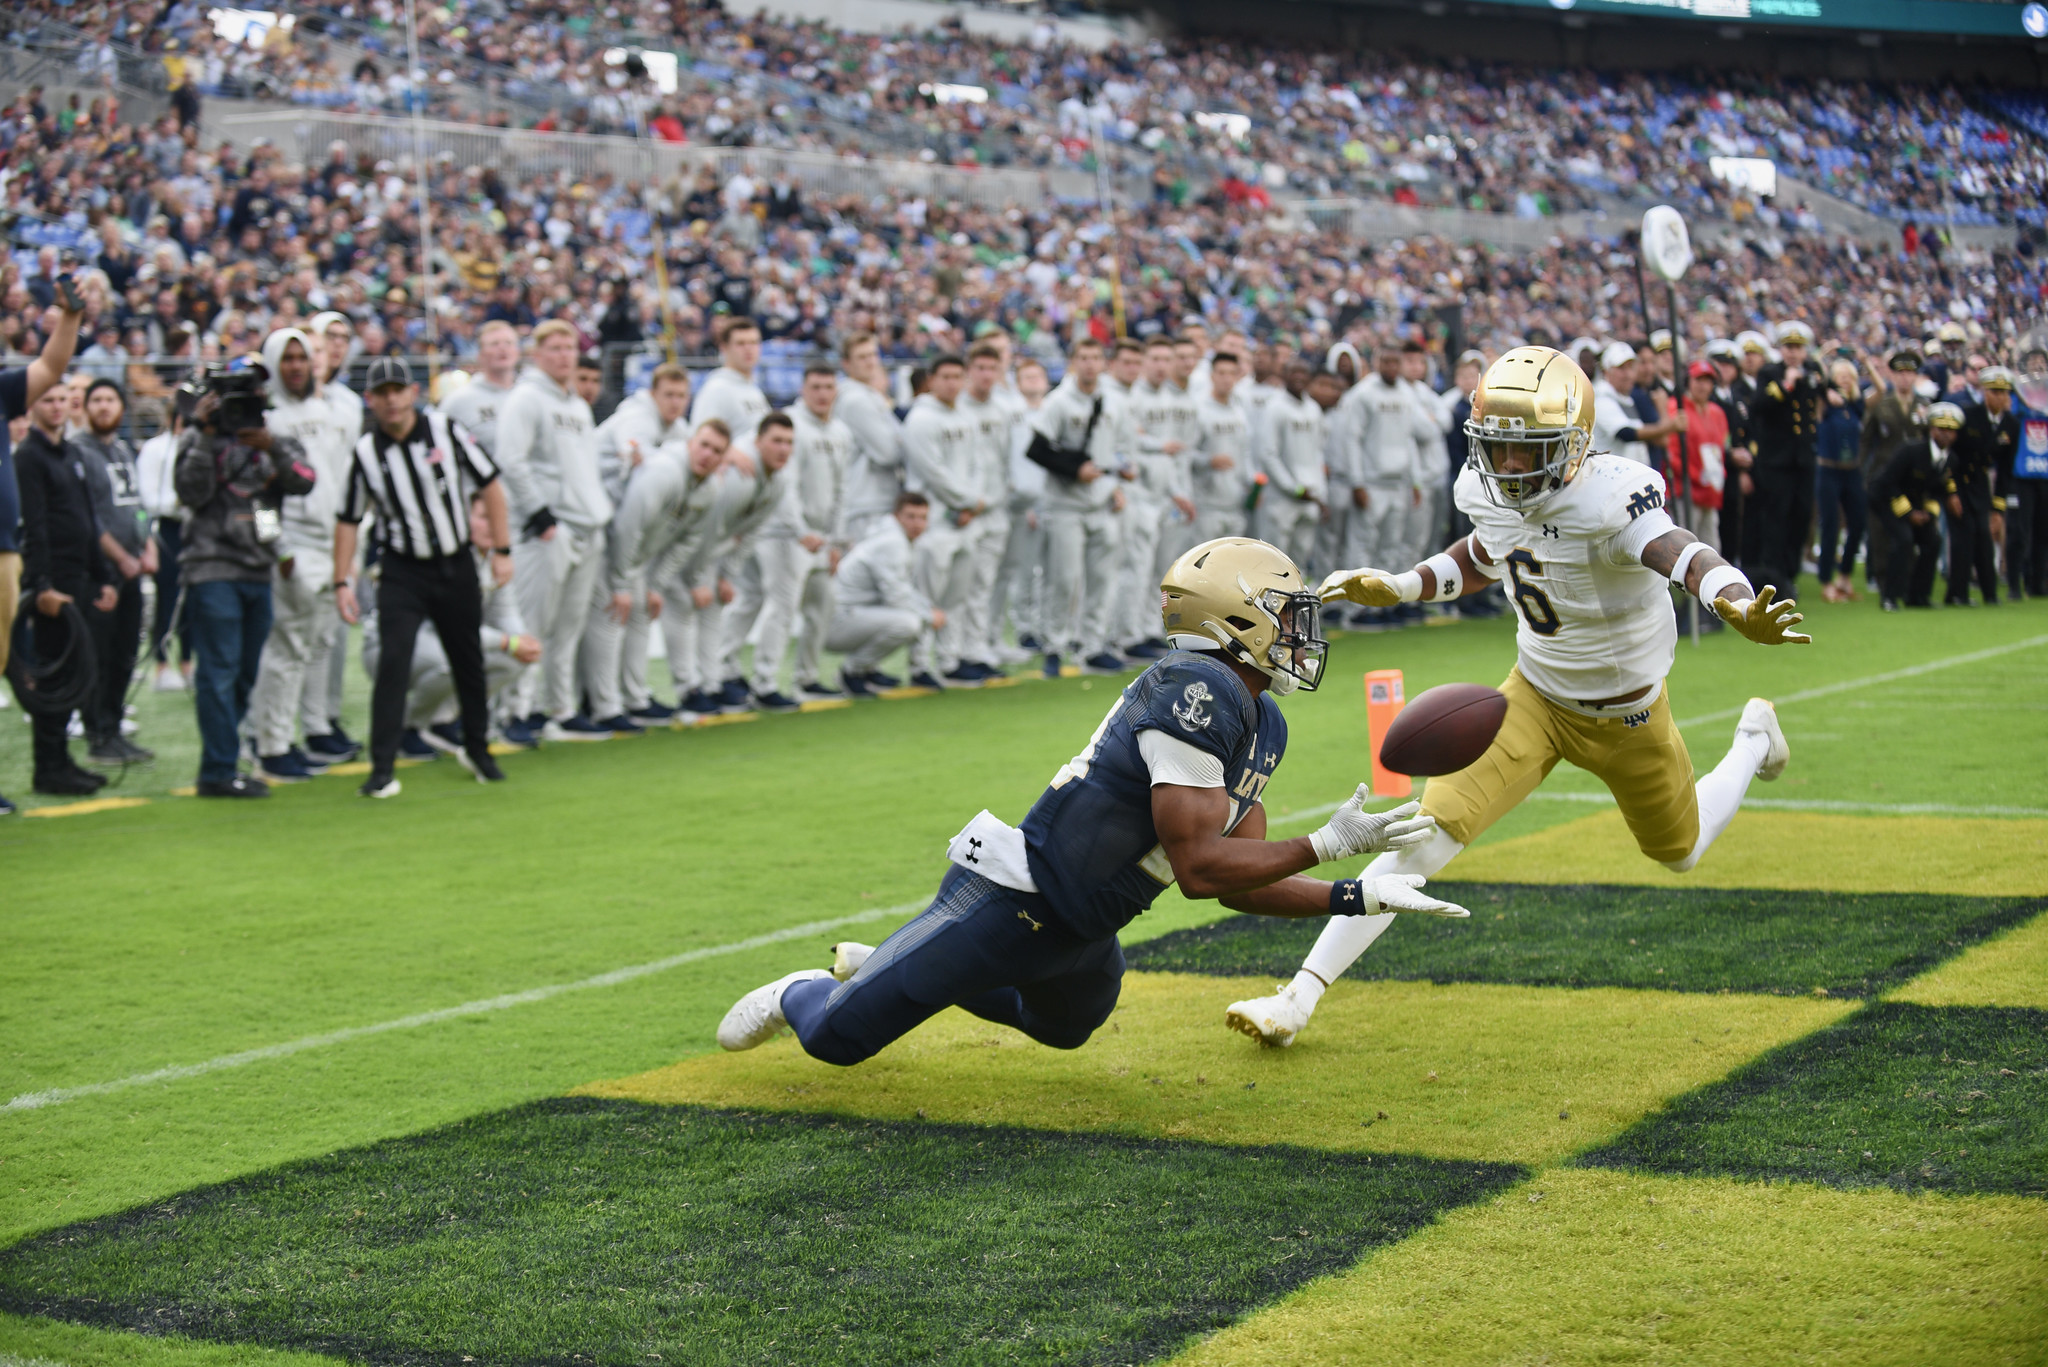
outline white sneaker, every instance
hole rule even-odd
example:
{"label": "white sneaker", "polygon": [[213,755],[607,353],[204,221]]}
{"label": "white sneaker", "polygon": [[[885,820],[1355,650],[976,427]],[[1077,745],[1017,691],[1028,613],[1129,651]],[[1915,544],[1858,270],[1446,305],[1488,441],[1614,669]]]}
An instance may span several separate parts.
{"label": "white sneaker", "polygon": [[724,1050],[742,1051],[754,1048],[770,1040],[788,1026],[781,1005],[784,992],[795,983],[833,977],[828,970],[810,969],[796,972],[747,993],[727,1012],[717,1028],[717,1041]]}
{"label": "white sneaker", "polygon": [[1265,1047],[1289,1047],[1307,1024],[1314,1008],[1296,995],[1292,984],[1280,985],[1274,996],[1237,1002],[1227,1008],[1226,1026],[1258,1040]]}
{"label": "white sneaker", "polygon": [[1774,781],[1782,775],[1789,761],[1789,746],[1776,716],[1774,703],[1762,698],[1751,698],[1746,705],[1737,727],[1737,734],[1752,733],[1764,735],[1768,741],[1768,749],[1765,757],[1758,767],[1756,777],[1764,781]]}
{"label": "white sneaker", "polygon": [[834,965],[830,971],[834,978],[842,982],[849,980],[857,973],[874,951],[874,946],[849,941],[834,944]]}

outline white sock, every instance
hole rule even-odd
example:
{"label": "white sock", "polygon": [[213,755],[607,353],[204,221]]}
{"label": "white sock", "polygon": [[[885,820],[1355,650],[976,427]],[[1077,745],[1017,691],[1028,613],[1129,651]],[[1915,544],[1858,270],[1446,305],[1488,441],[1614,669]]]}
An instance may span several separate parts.
{"label": "white sock", "polygon": [[1696,796],[1699,815],[1699,833],[1692,851],[1684,860],[1665,864],[1675,872],[1689,872],[1731,822],[1759,768],[1769,753],[1770,738],[1762,732],[1738,731],[1728,752],[1719,764],[1696,783]]}
{"label": "white sock", "polygon": [[[1298,997],[1313,987],[1310,1004],[1320,997],[1323,985],[1335,981],[1397,918],[1392,912],[1365,916],[1332,916],[1307,957],[1293,984]],[[1375,877],[1391,874],[1418,874],[1431,878],[1465,847],[1439,828],[1421,847],[1382,853],[1371,862],[1359,877]]]}

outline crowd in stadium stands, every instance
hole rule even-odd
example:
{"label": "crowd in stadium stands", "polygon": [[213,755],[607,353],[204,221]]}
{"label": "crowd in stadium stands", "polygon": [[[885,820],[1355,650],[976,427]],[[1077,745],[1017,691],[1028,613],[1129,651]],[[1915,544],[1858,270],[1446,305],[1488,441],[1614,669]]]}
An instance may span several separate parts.
{"label": "crowd in stadium stands", "polygon": [[[859,34],[652,0],[602,15],[552,5],[443,4],[419,16],[432,70],[426,101],[441,116],[597,131],[651,129],[659,138],[740,145],[852,149],[857,129],[886,122],[946,161],[970,165],[1093,166],[1098,126],[1116,166],[1151,174],[1158,197],[1179,201],[1224,181],[1251,195],[1375,197],[1537,216],[1631,200],[1665,200],[1698,217],[1740,216],[1752,203],[1709,175],[1710,156],[1767,157],[1803,180],[1882,214],[1927,223],[2043,222],[2048,155],[2038,128],[2048,109],[2024,96],[1974,103],[1955,88],[1604,74],[1457,64],[1196,39],[1088,51],[1049,40],[1021,47],[958,32]],[[66,4],[37,0],[50,13],[115,41],[165,52],[179,82],[345,108],[399,109],[412,97],[401,54],[403,8],[387,1],[300,12],[295,29],[272,28],[258,51],[217,36],[197,4]],[[605,57],[626,36],[681,53],[684,87],[667,99]],[[518,94],[517,109],[464,96],[473,82]],[[937,87],[974,88],[985,98],[939,100]]]}
{"label": "crowd in stadium stands", "polygon": [[[160,687],[188,686],[169,630],[195,530],[222,489],[178,480],[197,416],[174,397],[199,362],[261,356],[292,427],[255,466],[281,481],[303,462],[322,494],[287,489],[280,536],[297,570],[275,578],[256,550],[186,586],[205,761],[201,792],[254,794],[358,753],[338,724],[342,657],[325,556],[358,437],[376,428],[358,395],[430,376],[378,362],[435,348],[476,379],[436,394],[503,468],[514,570],[503,593],[483,574],[493,726],[510,743],[606,739],[652,723],[876,692],[882,661],[907,644],[914,684],[971,687],[1022,661],[1116,672],[1155,648],[1147,607],[1163,560],[1199,536],[1249,529],[1279,541],[1313,570],[1409,556],[1449,533],[1448,480],[1462,460],[1459,407],[1488,357],[1526,340],[1566,347],[1603,384],[1600,442],[1664,469],[1704,537],[1790,592],[1820,524],[1823,591],[1843,597],[1864,535],[1869,586],[1888,605],[1926,602],[1945,543],[1950,600],[2040,591],[2048,529],[2011,440],[2018,420],[2048,425],[2048,356],[2020,340],[2040,308],[2039,264],[1968,251],[1882,253],[1767,223],[1708,248],[1686,284],[1681,375],[1655,290],[1644,300],[1631,254],[1592,240],[1515,253],[1426,239],[1365,245],[1222,194],[1147,203],[1107,223],[1094,208],[1055,202],[1001,210],[915,201],[812,200],[796,184],[706,173],[662,186],[556,176],[508,185],[487,167],[433,167],[439,278],[423,288],[412,185],[401,166],[361,163],[339,147],[320,166],[291,167],[271,148],[209,147],[175,117],[124,127],[105,100],[53,111],[25,91],[0,116],[14,252],[0,269],[0,369],[51,353],[62,275],[82,288],[82,329],[64,381],[33,421],[1,381],[22,450],[75,450],[101,525],[138,535],[80,549],[73,593],[116,669],[146,630]],[[473,752],[455,714],[461,662],[424,637],[389,708],[389,747]],[[1095,441],[1107,485],[1084,497],[1024,457],[1032,439],[1100,364],[1112,416]],[[663,314],[644,259],[656,236],[664,244],[679,354],[721,360],[717,371],[640,374],[617,407],[619,352],[650,341]],[[78,712],[96,766],[139,761],[106,700],[125,692],[126,674]],[[1362,437],[1354,398],[1378,384],[1413,415],[1412,444]],[[39,744],[35,786],[56,795],[94,787],[57,732]],[[645,659],[658,628],[677,688],[671,704],[647,689]],[[1671,409],[1698,382],[1687,416],[1722,412],[1673,435]],[[1352,622],[1383,630],[1427,619],[1410,612]],[[536,455],[540,430],[590,432]],[[837,677],[820,672],[821,649],[844,657]],[[496,536],[478,504],[476,548]],[[675,482],[634,492],[646,469]]]}

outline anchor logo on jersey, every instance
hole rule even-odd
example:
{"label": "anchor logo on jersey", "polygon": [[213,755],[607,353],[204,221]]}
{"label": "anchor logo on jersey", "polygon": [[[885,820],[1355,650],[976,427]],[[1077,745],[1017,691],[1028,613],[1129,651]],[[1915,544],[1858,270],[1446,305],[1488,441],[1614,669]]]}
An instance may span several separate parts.
{"label": "anchor logo on jersey", "polygon": [[1207,729],[1213,716],[1204,709],[1204,704],[1213,700],[1214,696],[1206,684],[1196,680],[1183,689],[1183,702],[1173,706],[1171,710],[1174,717],[1188,730]]}

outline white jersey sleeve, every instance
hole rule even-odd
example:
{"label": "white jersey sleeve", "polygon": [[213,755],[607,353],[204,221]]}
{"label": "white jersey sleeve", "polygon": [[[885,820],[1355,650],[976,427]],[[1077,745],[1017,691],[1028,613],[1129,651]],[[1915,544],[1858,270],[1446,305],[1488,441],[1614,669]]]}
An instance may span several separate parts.
{"label": "white jersey sleeve", "polygon": [[1518,668],[1535,688],[1563,702],[1594,702],[1631,695],[1661,681],[1669,671],[1675,650],[1676,624],[1666,577],[1639,564],[1640,548],[1669,528],[1661,476],[1620,456],[1589,455],[1574,480],[1538,510],[1526,513],[1493,505],[1472,470],[1461,472],[1453,493],[1459,509],[1472,520],[1479,544],[1504,573],[1501,584],[1517,614]]}

